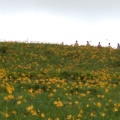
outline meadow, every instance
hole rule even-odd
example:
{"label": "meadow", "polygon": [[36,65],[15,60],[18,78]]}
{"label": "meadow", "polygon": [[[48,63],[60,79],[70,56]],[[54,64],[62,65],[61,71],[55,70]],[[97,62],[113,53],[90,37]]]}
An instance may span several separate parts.
{"label": "meadow", "polygon": [[53,44],[41,43],[28,43],[6,42],[1,42],[0,45],[0,92],[1,90],[0,99],[0,120],[119,120],[120,118],[120,50],[106,47],[98,48],[94,46],[73,46]]}

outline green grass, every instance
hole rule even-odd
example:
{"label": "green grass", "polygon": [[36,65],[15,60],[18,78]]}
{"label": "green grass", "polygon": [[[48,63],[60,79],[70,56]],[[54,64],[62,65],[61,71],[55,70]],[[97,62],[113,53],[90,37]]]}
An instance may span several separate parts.
{"label": "green grass", "polygon": [[103,48],[79,46],[77,47],[64,45],[52,44],[37,44],[29,43],[5,42],[1,42],[0,45],[0,92],[1,90],[0,99],[0,120],[40,120],[42,119],[47,120],[97,120],[119,120],[120,116],[120,54],[120,50],[104,47]]}

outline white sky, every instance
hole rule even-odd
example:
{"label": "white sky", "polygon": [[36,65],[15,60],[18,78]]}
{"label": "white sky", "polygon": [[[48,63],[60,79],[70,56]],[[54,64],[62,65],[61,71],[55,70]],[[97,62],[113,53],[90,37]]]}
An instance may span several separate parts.
{"label": "white sky", "polygon": [[46,42],[53,43],[60,43],[64,42],[66,44],[74,44],[77,39],[80,45],[85,45],[87,40],[88,41],[92,41],[91,44],[93,45],[97,45],[100,41],[102,46],[107,46],[110,41],[111,45],[111,46],[115,47],[118,45],[116,44],[120,42],[120,33],[119,35],[120,28],[120,6],[119,8],[120,3],[119,0],[0,0],[0,40],[14,40],[23,41],[27,39],[28,37],[29,42],[32,41]]}

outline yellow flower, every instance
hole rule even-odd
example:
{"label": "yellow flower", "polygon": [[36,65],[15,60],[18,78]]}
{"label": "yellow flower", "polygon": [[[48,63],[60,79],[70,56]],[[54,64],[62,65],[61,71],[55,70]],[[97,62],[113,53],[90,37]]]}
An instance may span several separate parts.
{"label": "yellow flower", "polygon": [[101,98],[104,98],[104,95],[101,95]]}
{"label": "yellow flower", "polygon": [[25,100],[24,98],[23,102],[27,102],[26,98]]}
{"label": "yellow flower", "polygon": [[115,107],[114,110],[114,112],[118,112],[118,108]]}
{"label": "yellow flower", "polygon": [[6,111],[5,116],[7,119],[9,116],[9,115]]}
{"label": "yellow flower", "polygon": [[89,104],[86,104],[86,107],[89,107]]}
{"label": "yellow flower", "polygon": [[69,102],[69,105],[72,105],[72,102]]}
{"label": "yellow flower", "polygon": [[6,97],[5,95],[4,100],[8,101],[6,100],[10,100],[14,99],[14,96],[13,95],[9,95],[7,96]]}
{"label": "yellow flower", "polygon": [[110,100],[107,101],[112,102],[111,98]]}
{"label": "yellow flower", "polygon": [[4,78],[6,76],[6,72],[5,69],[0,69],[0,79]]}
{"label": "yellow flower", "polygon": [[31,112],[33,116],[38,116],[35,110],[32,110]]}
{"label": "yellow flower", "polygon": [[55,120],[61,120],[59,118],[55,118]]}
{"label": "yellow flower", "polygon": [[87,90],[87,94],[90,94],[92,92],[88,91]]}
{"label": "yellow flower", "polygon": [[83,93],[81,93],[81,96],[83,97],[87,96]]}
{"label": "yellow flower", "polygon": [[83,110],[80,110],[80,113],[83,113]]}
{"label": "yellow flower", "polygon": [[71,119],[72,115],[68,115],[67,118],[68,120]]}
{"label": "yellow flower", "polygon": [[91,117],[95,117],[95,113],[93,112],[91,112],[90,115]]}
{"label": "yellow flower", "polygon": [[7,100],[5,101],[9,100],[7,96],[6,97],[5,95],[4,100]]}
{"label": "yellow flower", "polygon": [[105,93],[108,93],[109,91],[109,89],[105,89]]}
{"label": "yellow flower", "polygon": [[75,104],[78,105],[80,103],[77,101],[75,101]]}
{"label": "yellow flower", "polygon": [[98,101],[96,105],[99,107],[101,107],[103,105],[99,102]]}
{"label": "yellow flower", "polygon": [[53,89],[53,92],[56,92],[56,89]]}
{"label": "yellow flower", "polygon": [[18,97],[18,99],[22,99],[24,97],[22,95]]}
{"label": "yellow flower", "polygon": [[80,113],[76,116],[78,117],[82,117],[82,114]]}
{"label": "yellow flower", "polygon": [[21,103],[21,101],[18,101],[17,104],[20,105]]}
{"label": "yellow flower", "polygon": [[62,107],[63,105],[64,104],[60,101],[54,101],[54,105],[56,105],[58,107]]}
{"label": "yellow flower", "polygon": [[10,100],[15,98],[14,97],[13,95],[12,95],[8,95],[8,97]]}
{"label": "yellow flower", "polygon": [[28,112],[29,112],[34,116],[38,116],[38,115],[33,106],[32,105],[26,108]]}
{"label": "yellow flower", "polygon": [[53,95],[53,93],[51,93],[50,92],[49,97],[52,97]]}
{"label": "yellow flower", "polygon": [[30,111],[33,110],[33,106],[32,105],[26,108],[28,110],[26,111]]}
{"label": "yellow flower", "polygon": [[100,96],[102,95],[97,95],[98,98],[102,97]]}
{"label": "yellow flower", "polygon": [[6,89],[10,95],[11,93],[12,95],[13,90],[14,92],[14,87],[10,86],[7,82]]}
{"label": "yellow flower", "polygon": [[50,118],[48,118],[48,120],[53,120]]}
{"label": "yellow flower", "polygon": [[44,118],[45,116],[45,114],[43,113],[41,113],[41,117]]}
{"label": "yellow flower", "polygon": [[101,113],[101,116],[104,117],[105,115],[105,113]]}
{"label": "yellow flower", "polygon": [[12,113],[13,114],[17,114],[17,112],[13,110]]}
{"label": "yellow flower", "polygon": [[28,90],[29,93],[32,93],[33,91],[32,87],[31,89]]}
{"label": "yellow flower", "polygon": [[118,103],[118,107],[120,107],[120,103]]}

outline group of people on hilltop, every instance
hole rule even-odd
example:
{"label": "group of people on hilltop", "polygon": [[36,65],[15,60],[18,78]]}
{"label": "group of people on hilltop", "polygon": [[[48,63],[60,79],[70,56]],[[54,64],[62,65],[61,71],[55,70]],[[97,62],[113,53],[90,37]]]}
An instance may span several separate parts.
{"label": "group of people on hilltop", "polygon": [[[100,48],[102,47],[101,43],[99,41],[97,47]],[[77,39],[74,45],[75,46],[79,46]],[[117,47],[117,49],[120,49],[120,44],[118,42]],[[86,46],[90,46],[89,40],[88,42],[87,40]],[[111,44],[109,43],[108,42],[108,47],[111,48]]]}
{"label": "group of people on hilltop", "polygon": [[[102,47],[100,42],[99,42],[97,47]],[[111,44],[109,43],[108,42],[108,47],[111,48]]]}

